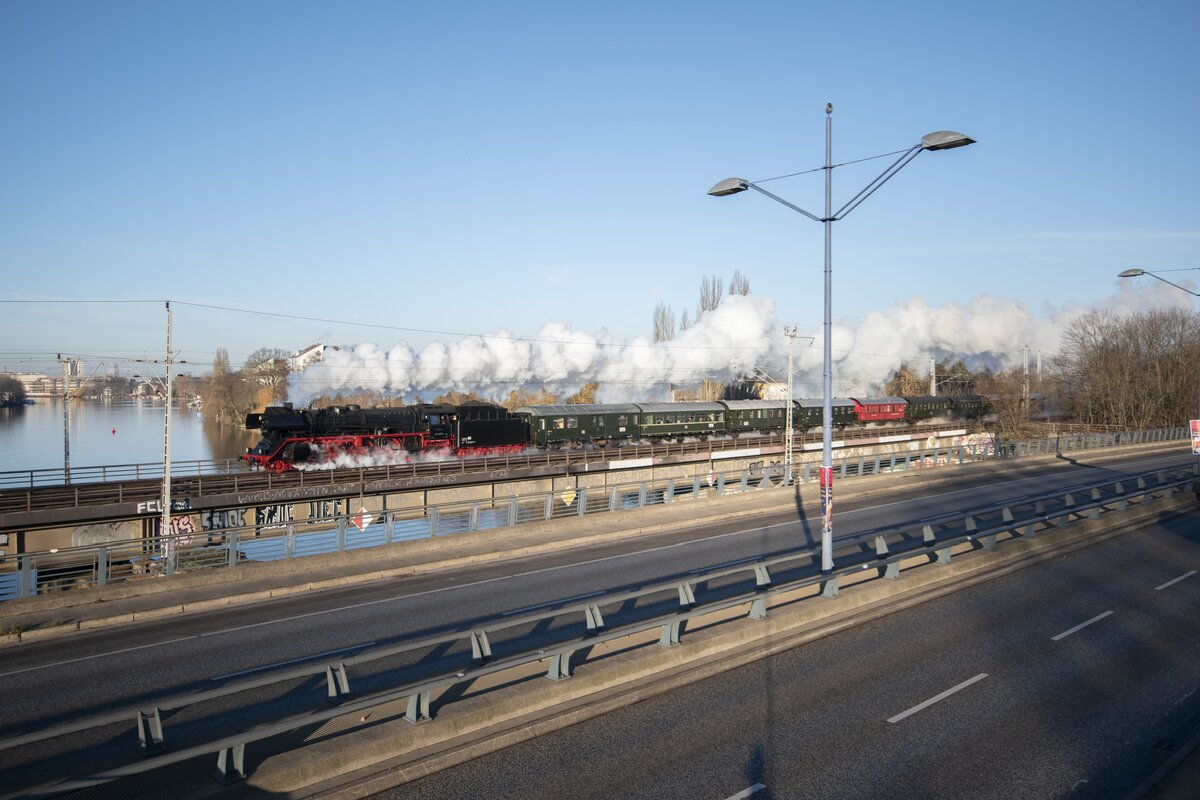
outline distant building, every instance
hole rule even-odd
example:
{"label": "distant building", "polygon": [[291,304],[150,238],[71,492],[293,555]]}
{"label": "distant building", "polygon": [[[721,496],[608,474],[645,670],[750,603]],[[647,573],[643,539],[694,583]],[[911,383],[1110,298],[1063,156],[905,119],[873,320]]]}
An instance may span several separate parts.
{"label": "distant building", "polygon": [[303,371],[309,364],[323,360],[326,350],[338,350],[339,348],[335,346],[327,346],[318,342],[296,353],[288,359],[288,366],[290,371],[295,372]]}

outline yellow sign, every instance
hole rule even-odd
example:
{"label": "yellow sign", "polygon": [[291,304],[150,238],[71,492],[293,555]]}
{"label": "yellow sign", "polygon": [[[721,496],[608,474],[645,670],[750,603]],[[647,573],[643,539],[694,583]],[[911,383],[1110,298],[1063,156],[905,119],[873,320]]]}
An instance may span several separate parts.
{"label": "yellow sign", "polygon": [[577,493],[573,490],[568,490],[563,492],[561,496],[564,503],[568,506],[572,505],[577,497]]}

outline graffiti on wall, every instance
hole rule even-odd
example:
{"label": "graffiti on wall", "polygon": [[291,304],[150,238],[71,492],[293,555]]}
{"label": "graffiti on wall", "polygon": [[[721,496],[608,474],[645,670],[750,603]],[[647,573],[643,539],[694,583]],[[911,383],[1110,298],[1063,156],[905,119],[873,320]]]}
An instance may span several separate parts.
{"label": "graffiti on wall", "polygon": [[342,498],[331,500],[322,500],[312,501],[308,503],[308,515],[307,524],[314,524],[319,521],[344,515],[344,508],[345,500]]}
{"label": "graffiti on wall", "polygon": [[277,529],[294,520],[294,508],[292,504],[275,504],[277,505],[255,506],[255,516],[256,534],[265,529]]}

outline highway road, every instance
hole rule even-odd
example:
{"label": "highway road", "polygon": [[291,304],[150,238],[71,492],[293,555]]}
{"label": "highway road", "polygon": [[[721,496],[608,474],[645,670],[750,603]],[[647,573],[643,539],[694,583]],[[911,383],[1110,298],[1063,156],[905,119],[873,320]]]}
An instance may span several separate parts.
{"label": "highway road", "polygon": [[831,798],[1120,798],[1128,796],[1200,720],[1200,533],[1194,518],[1181,517],[944,597],[416,781],[374,797],[381,800],[480,798],[656,798],[688,800]]}
{"label": "highway road", "polygon": [[[198,691],[303,663],[323,663],[347,655],[462,628],[480,620],[633,588],[733,563],[808,549],[819,536],[819,518],[810,511],[689,528],[603,545],[331,591],[303,594],[270,602],[107,629],[7,648],[0,653],[0,679],[6,701],[0,736],[8,736],[85,716],[145,704],[153,698]],[[896,492],[838,501],[837,529],[840,536],[942,518],[948,513],[987,507],[1057,489],[1190,462],[1187,456],[1133,455],[1117,461],[1039,462],[1021,466],[1008,481],[964,473],[960,482],[919,490],[898,479]],[[205,713],[182,711],[167,722],[171,728],[200,734],[216,730],[213,719],[239,728],[311,704],[312,696],[270,688],[253,694],[254,706],[243,695],[205,707]],[[356,693],[399,683],[395,671],[402,670],[406,680],[444,670],[459,653],[447,653],[418,663],[400,658],[378,663],[373,672],[354,676]],[[23,750],[0,752],[0,767],[16,785],[39,782],[57,775],[62,766],[28,767]],[[85,755],[71,755],[71,770],[92,771],[129,747],[100,731],[88,743]],[[40,753],[69,752],[64,742],[39,745]],[[537,631],[548,642],[558,630]],[[497,655],[509,644],[493,640]]]}

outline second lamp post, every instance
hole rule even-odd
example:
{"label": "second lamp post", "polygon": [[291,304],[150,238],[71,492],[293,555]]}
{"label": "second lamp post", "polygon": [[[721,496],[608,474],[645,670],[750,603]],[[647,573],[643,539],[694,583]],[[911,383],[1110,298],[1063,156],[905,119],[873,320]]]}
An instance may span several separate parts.
{"label": "second lamp post", "polygon": [[955,131],[939,131],[927,134],[836,212],[832,212],[832,169],[831,122],[832,104],[827,104],[825,134],[825,208],[823,216],[817,216],[767,191],[755,183],[741,178],[729,178],[718,183],[707,192],[714,196],[725,196],[753,189],[814,221],[821,223],[825,226],[824,263],[824,313],[823,420],[823,458],[820,473],[820,491],[822,511],[822,571],[828,572],[833,569],[832,546],[833,476],[832,449],[831,246],[831,225],[848,214],[921,152],[951,149],[972,144],[975,140]]}

